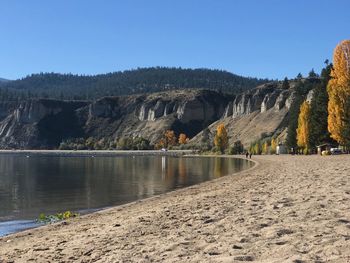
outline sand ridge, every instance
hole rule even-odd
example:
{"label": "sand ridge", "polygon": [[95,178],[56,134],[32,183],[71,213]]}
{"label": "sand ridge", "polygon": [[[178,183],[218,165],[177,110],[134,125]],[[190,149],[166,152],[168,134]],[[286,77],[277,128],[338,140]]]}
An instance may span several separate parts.
{"label": "sand ridge", "polygon": [[350,262],[350,155],[340,156],[253,156],[260,164],[255,168],[236,174],[149,199],[95,213],[72,220],[0,238],[0,262],[296,262]]}

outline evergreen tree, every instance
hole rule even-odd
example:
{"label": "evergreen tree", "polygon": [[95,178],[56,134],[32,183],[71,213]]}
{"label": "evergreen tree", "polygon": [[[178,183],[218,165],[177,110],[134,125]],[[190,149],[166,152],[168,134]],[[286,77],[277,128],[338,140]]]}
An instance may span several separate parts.
{"label": "evergreen tree", "polygon": [[314,69],[313,68],[309,73],[309,78],[315,78],[319,76],[315,73]]}
{"label": "evergreen tree", "polygon": [[236,141],[235,140],[232,150],[232,154],[239,154],[243,153],[244,149],[244,147],[240,140]]}
{"label": "evergreen tree", "polygon": [[341,132],[341,136],[343,137],[343,144],[346,148],[347,152],[348,151],[350,150],[350,96],[349,96],[346,102],[345,107],[345,112],[343,117],[344,125],[344,126]]}
{"label": "evergreen tree", "polygon": [[17,93],[22,94],[30,94],[31,98],[44,97],[59,99],[93,99],[105,96],[112,96],[156,92],[160,91],[193,88],[211,89],[218,90],[229,93],[236,93],[250,89],[270,81],[266,79],[262,79],[243,77],[225,71],[204,69],[190,69],[159,67],[153,67],[151,68],[142,68],[120,72],[109,73],[90,76],[67,74],[47,73],[33,74],[24,78],[12,81],[4,82],[0,82],[0,97],[3,99],[2,93],[9,93],[16,98],[19,97]]}
{"label": "evergreen tree", "polygon": [[202,150],[210,150],[212,147],[212,143],[210,137],[211,139],[211,133],[207,126],[203,131],[202,134],[200,141],[200,146]]}
{"label": "evergreen tree", "polygon": [[311,149],[315,149],[317,145],[324,143],[328,143],[334,141],[330,137],[327,126],[328,112],[327,108],[328,106],[328,100],[327,86],[330,79],[330,73],[332,68],[332,64],[326,64],[326,68],[322,69],[321,76],[321,83],[316,86],[311,104],[310,119],[310,145]]}
{"label": "evergreen tree", "polygon": [[291,105],[289,112],[289,120],[288,124],[287,131],[286,143],[288,148],[291,149],[291,148],[296,149],[297,146],[296,133],[297,128],[298,124],[298,118],[301,104],[303,100],[303,94],[302,94],[300,86],[302,86],[302,82],[298,82],[297,85],[296,90],[294,93],[294,98]]}
{"label": "evergreen tree", "polygon": [[285,77],[283,83],[282,84],[282,88],[285,89],[289,89],[290,88],[289,81],[287,77]]}

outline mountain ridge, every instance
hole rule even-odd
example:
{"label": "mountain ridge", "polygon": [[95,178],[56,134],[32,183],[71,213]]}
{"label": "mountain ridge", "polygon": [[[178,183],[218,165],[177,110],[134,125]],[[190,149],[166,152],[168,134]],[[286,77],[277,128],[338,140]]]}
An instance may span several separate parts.
{"label": "mountain ridge", "polygon": [[81,75],[50,73],[45,73],[33,74],[24,78],[2,84],[2,89],[14,93],[18,97],[28,98],[39,97],[58,99],[94,99],[106,96],[114,96],[136,94],[158,92],[169,90],[184,89],[204,89],[217,90],[229,93],[239,93],[265,83],[270,80],[240,76],[223,70],[202,69],[204,68],[194,69],[171,68],[165,67],[153,67],[149,68],[139,68],[135,70],[129,70],[103,74],[93,75]]}
{"label": "mountain ridge", "polygon": [[0,77],[0,83],[6,83],[12,81],[4,78],[3,78]]}

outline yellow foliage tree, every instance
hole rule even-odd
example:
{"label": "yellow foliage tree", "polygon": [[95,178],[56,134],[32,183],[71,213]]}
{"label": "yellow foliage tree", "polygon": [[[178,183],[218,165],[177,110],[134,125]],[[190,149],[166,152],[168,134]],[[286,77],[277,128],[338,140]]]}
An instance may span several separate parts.
{"label": "yellow foliage tree", "polygon": [[270,151],[271,154],[275,154],[277,149],[278,142],[277,139],[273,138],[272,138],[271,142]]}
{"label": "yellow foliage tree", "polygon": [[222,123],[218,125],[216,133],[214,140],[214,144],[223,154],[224,150],[228,147],[228,138],[226,129],[223,123]]}
{"label": "yellow foliage tree", "polygon": [[268,154],[269,146],[267,141],[265,141],[262,146],[262,153],[264,154]]}
{"label": "yellow foliage tree", "polygon": [[346,116],[349,116],[349,107],[346,107],[350,97],[350,40],[345,40],[338,44],[334,51],[333,58],[333,69],[331,73],[332,78],[329,82],[327,88],[328,93],[329,97],[328,108],[328,129],[331,135],[331,137],[341,144],[346,144],[346,134],[343,132],[346,125],[347,120]]}
{"label": "yellow foliage tree", "polygon": [[307,154],[309,150],[310,132],[309,128],[310,116],[310,110],[311,108],[309,102],[305,101],[301,104],[299,116],[298,118],[297,139],[297,145],[302,148],[303,148],[305,153]]}
{"label": "yellow foliage tree", "polygon": [[186,144],[188,142],[188,138],[187,138],[186,134],[182,133],[179,135],[178,143],[179,141],[179,144]]}
{"label": "yellow foliage tree", "polygon": [[262,151],[262,146],[260,141],[259,141],[257,142],[256,142],[253,148],[253,152],[251,152],[257,155],[261,155]]}

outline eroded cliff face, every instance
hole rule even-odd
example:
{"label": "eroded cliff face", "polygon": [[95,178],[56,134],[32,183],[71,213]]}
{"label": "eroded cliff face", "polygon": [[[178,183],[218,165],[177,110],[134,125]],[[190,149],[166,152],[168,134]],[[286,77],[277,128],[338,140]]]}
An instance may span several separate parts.
{"label": "eroded cliff face", "polygon": [[135,137],[140,136],[148,139],[153,143],[157,142],[163,134],[165,130],[170,129],[174,130],[177,134],[183,132],[190,136],[194,136],[204,128],[221,117],[226,105],[233,96],[224,95],[214,91],[189,90],[183,91],[176,91],[157,93],[146,95],[140,95],[120,97],[106,98],[101,99],[94,102],[88,106],[89,110],[83,109],[79,110],[79,115],[84,123],[83,128],[87,136],[99,137],[100,136],[113,138],[128,137]]}
{"label": "eroded cliff face", "polygon": [[14,101],[3,101],[1,102],[0,103],[0,121],[1,121],[7,117],[10,114],[19,106],[20,102]]}
{"label": "eroded cliff face", "polygon": [[98,139],[106,137],[114,139],[122,137],[134,137],[139,136],[149,139],[153,144],[162,136],[165,130],[171,129],[178,133],[183,132],[192,137],[207,126],[220,118],[223,114],[226,106],[233,97],[213,91],[188,90],[184,91],[175,91],[143,95],[112,97],[107,97],[91,102],[44,100],[34,100],[23,102],[8,115],[0,121],[0,148],[56,148],[61,141],[69,138],[94,137]]}
{"label": "eroded cliff face", "polygon": [[[234,141],[241,140],[244,145],[247,146],[252,142],[260,138],[262,134],[277,135],[282,134],[286,128],[289,109],[294,98],[294,92],[293,85],[289,90],[282,89],[281,84],[276,82],[263,85],[242,94],[235,96],[225,107],[224,113],[220,119],[209,126],[210,132],[214,135],[216,127],[220,123],[224,123],[227,129],[230,143],[232,145]],[[198,143],[201,141],[202,133],[201,133],[192,139],[192,143]]]}
{"label": "eroded cliff face", "polygon": [[184,94],[178,98],[170,98],[164,97],[164,94],[159,94],[158,97],[146,102],[142,103],[140,108],[137,114],[140,121],[155,121],[163,117],[166,117],[170,115],[174,115],[174,117],[183,123],[189,123],[192,121],[199,121],[209,122],[219,118],[223,113],[225,107],[230,97],[211,91],[199,92],[201,93],[191,92],[185,98]]}
{"label": "eroded cliff face", "polygon": [[74,110],[87,104],[84,102],[69,102],[43,99],[41,100],[31,100],[20,103],[16,109],[4,119],[0,123],[0,148],[50,148],[63,138],[74,135],[76,123],[74,114]]}
{"label": "eroded cliff face", "polygon": [[[194,143],[200,141],[201,131],[208,126],[213,134],[219,121],[225,123],[231,143],[240,139],[246,146],[252,141],[259,139],[262,133],[273,134],[279,134],[285,129],[288,112],[294,97],[292,88],[286,90],[282,89],[280,83],[269,83],[261,86],[239,95],[226,95],[216,91],[200,90],[183,90],[141,95],[113,97],[106,97],[91,102],[47,100],[34,100],[21,103],[11,110],[7,109],[8,115],[4,114],[0,122],[0,148],[57,148],[61,141],[71,138],[84,138],[93,137],[97,139],[106,138],[115,140],[124,137],[143,137],[155,144],[167,129],[174,130],[176,134],[184,133],[191,138]],[[3,114],[7,111],[2,109]]]}
{"label": "eroded cliff face", "polygon": [[289,110],[290,104],[291,96],[291,90],[285,90],[281,89],[277,83],[272,83],[257,87],[257,88],[242,94],[235,96],[234,100],[229,102],[224,111],[224,118],[232,116],[234,118],[243,116],[248,115],[256,111],[260,111],[262,113],[267,111],[273,108],[276,112],[285,107]]}

